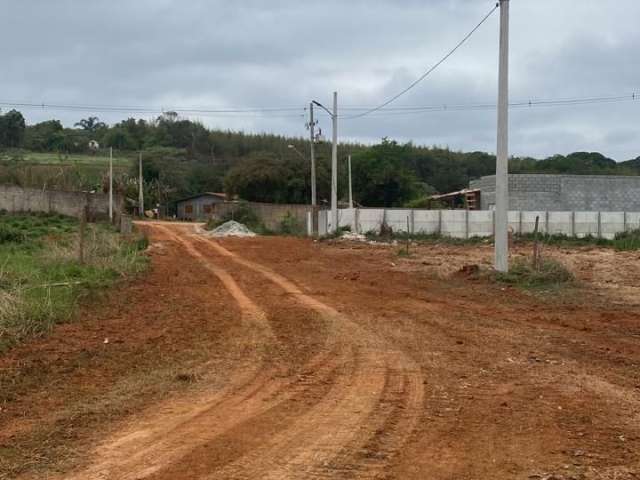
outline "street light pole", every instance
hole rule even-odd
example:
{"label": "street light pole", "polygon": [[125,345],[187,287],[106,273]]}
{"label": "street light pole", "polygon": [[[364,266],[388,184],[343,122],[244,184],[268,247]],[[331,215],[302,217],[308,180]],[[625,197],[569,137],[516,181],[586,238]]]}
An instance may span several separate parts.
{"label": "street light pole", "polygon": [[349,209],[353,209],[354,205],[353,204],[353,197],[352,180],[351,159],[351,154],[349,154],[348,157],[348,170],[349,192]]}
{"label": "street light pole", "polygon": [[509,0],[500,0],[500,42],[499,75],[498,119],[496,181],[495,226],[495,270],[502,272],[507,272],[509,268],[508,223],[509,199],[508,172],[508,103],[509,97],[508,93],[509,69]]}
{"label": "street light pole", "polygon": [[332,224],[332,232],[336,232],[338,229],[338,217],[337,194],[337,141],[338,135],[337,131],[338,127],[338,96],[337,92],[334,92],[333,99],[333,111],[332,118],[333,122],[332,155],[332,171],[331,194]]}
{"label": "street light pole", "polygon": [[317,204],[316,177],[315,152],[314,144],[315,140],[315,134],[314,111],[314,106],[313,102],[310,102],[310,119],[309,123],[310,135],[310,151],[311,173],[311,205],[315,208]]}

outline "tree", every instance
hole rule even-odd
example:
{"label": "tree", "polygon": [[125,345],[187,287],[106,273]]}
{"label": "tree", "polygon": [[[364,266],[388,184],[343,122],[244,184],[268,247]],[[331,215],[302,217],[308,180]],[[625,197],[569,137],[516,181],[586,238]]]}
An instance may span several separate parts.
{"label": "tree", "polygon": [[97,131],[106,127],[105,123],[99,121],[99,117],[91,116],[86,119],[82,119],[78,122],[73,125],[76,127],[80,127],[81,129],[91,133],[96,133]]}
{"label": "tree", "polygon": [[372,147],[367,151],[354,155],[352,161],[354,196],[359,203],[366,206],[393,207],[401,206],[417,196],[419,192],[417,188],[418,179],[412,171],[406,166],[411,150],[411,144],[400,145],[396,142],[385,138],[381,143]]}
{"label": "tree", "polygon": [[309,193],[309,187],[306,181],[307,177],[302,160],[292,159],[283,159],[269,153],[263,152],[249,156],[230,169],[225,178],[225,192],[230,195],[237,195],[244,200],[260,202],[279,203],[308,203]]}
{"label": "tree", "polygon": [[9,148],[18,148],[22,146],[24,140],[25,130],[26,127],[24,118],[21,113],[15,110],[11,110],[5,114],[0,116],[0,147]]}
{"label": "tree", "polygon": [[62,150],[65,142],[64,128],[59,120],[50,120],[26,127],[24,146],[30,150],[49,152],[53,151],[56,152]]}

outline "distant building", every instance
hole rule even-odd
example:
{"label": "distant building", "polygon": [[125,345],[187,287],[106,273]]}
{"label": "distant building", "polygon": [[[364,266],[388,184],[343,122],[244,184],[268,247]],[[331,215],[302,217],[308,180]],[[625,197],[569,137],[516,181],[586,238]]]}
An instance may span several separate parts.
{"label": "distant building", "polygon": [[214,213],[215,205],[226,201],[227,197],[224,193],[205,192],[200,194],[179,200],[176,204],[177,208],[177,217],[184,220],[208,220],[212,215]]}
{"label": "distant building", "polygon": [[[509,209],[528,211],[569,211],[640,212],[640,176],[576,175],[530,174],[511,174],[509,178]],[[470,182],[470,189],[480,192],[480,203],[482,211],[495,209],[495,193],[496,187],[495,176],[486,176]]]}

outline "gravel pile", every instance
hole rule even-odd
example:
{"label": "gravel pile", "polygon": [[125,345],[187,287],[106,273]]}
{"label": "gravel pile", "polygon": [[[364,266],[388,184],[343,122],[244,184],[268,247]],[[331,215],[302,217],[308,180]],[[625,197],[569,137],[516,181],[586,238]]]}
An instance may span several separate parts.
{"label": "gravel pile", "polygon": [[235,221],[231,220],[221,225],[207,233],[208,235],[216,237],[225,237],[229,236],[242,237],[253,237],[257,235],[249,229],[245,225]]}

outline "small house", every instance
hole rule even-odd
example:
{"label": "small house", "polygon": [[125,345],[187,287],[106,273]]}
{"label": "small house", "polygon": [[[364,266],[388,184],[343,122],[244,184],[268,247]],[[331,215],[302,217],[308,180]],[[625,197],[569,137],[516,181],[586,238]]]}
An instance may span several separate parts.
{"label": "small house", "polygon": [[179,200],[176,202],[177,212],[177,216],[179,219],[192,221],[195,220],[200,220],[205,221],[211,218],[214,212],[216,204],[223,203],[228,199],[225,193],[205,192],[200,194]]}

